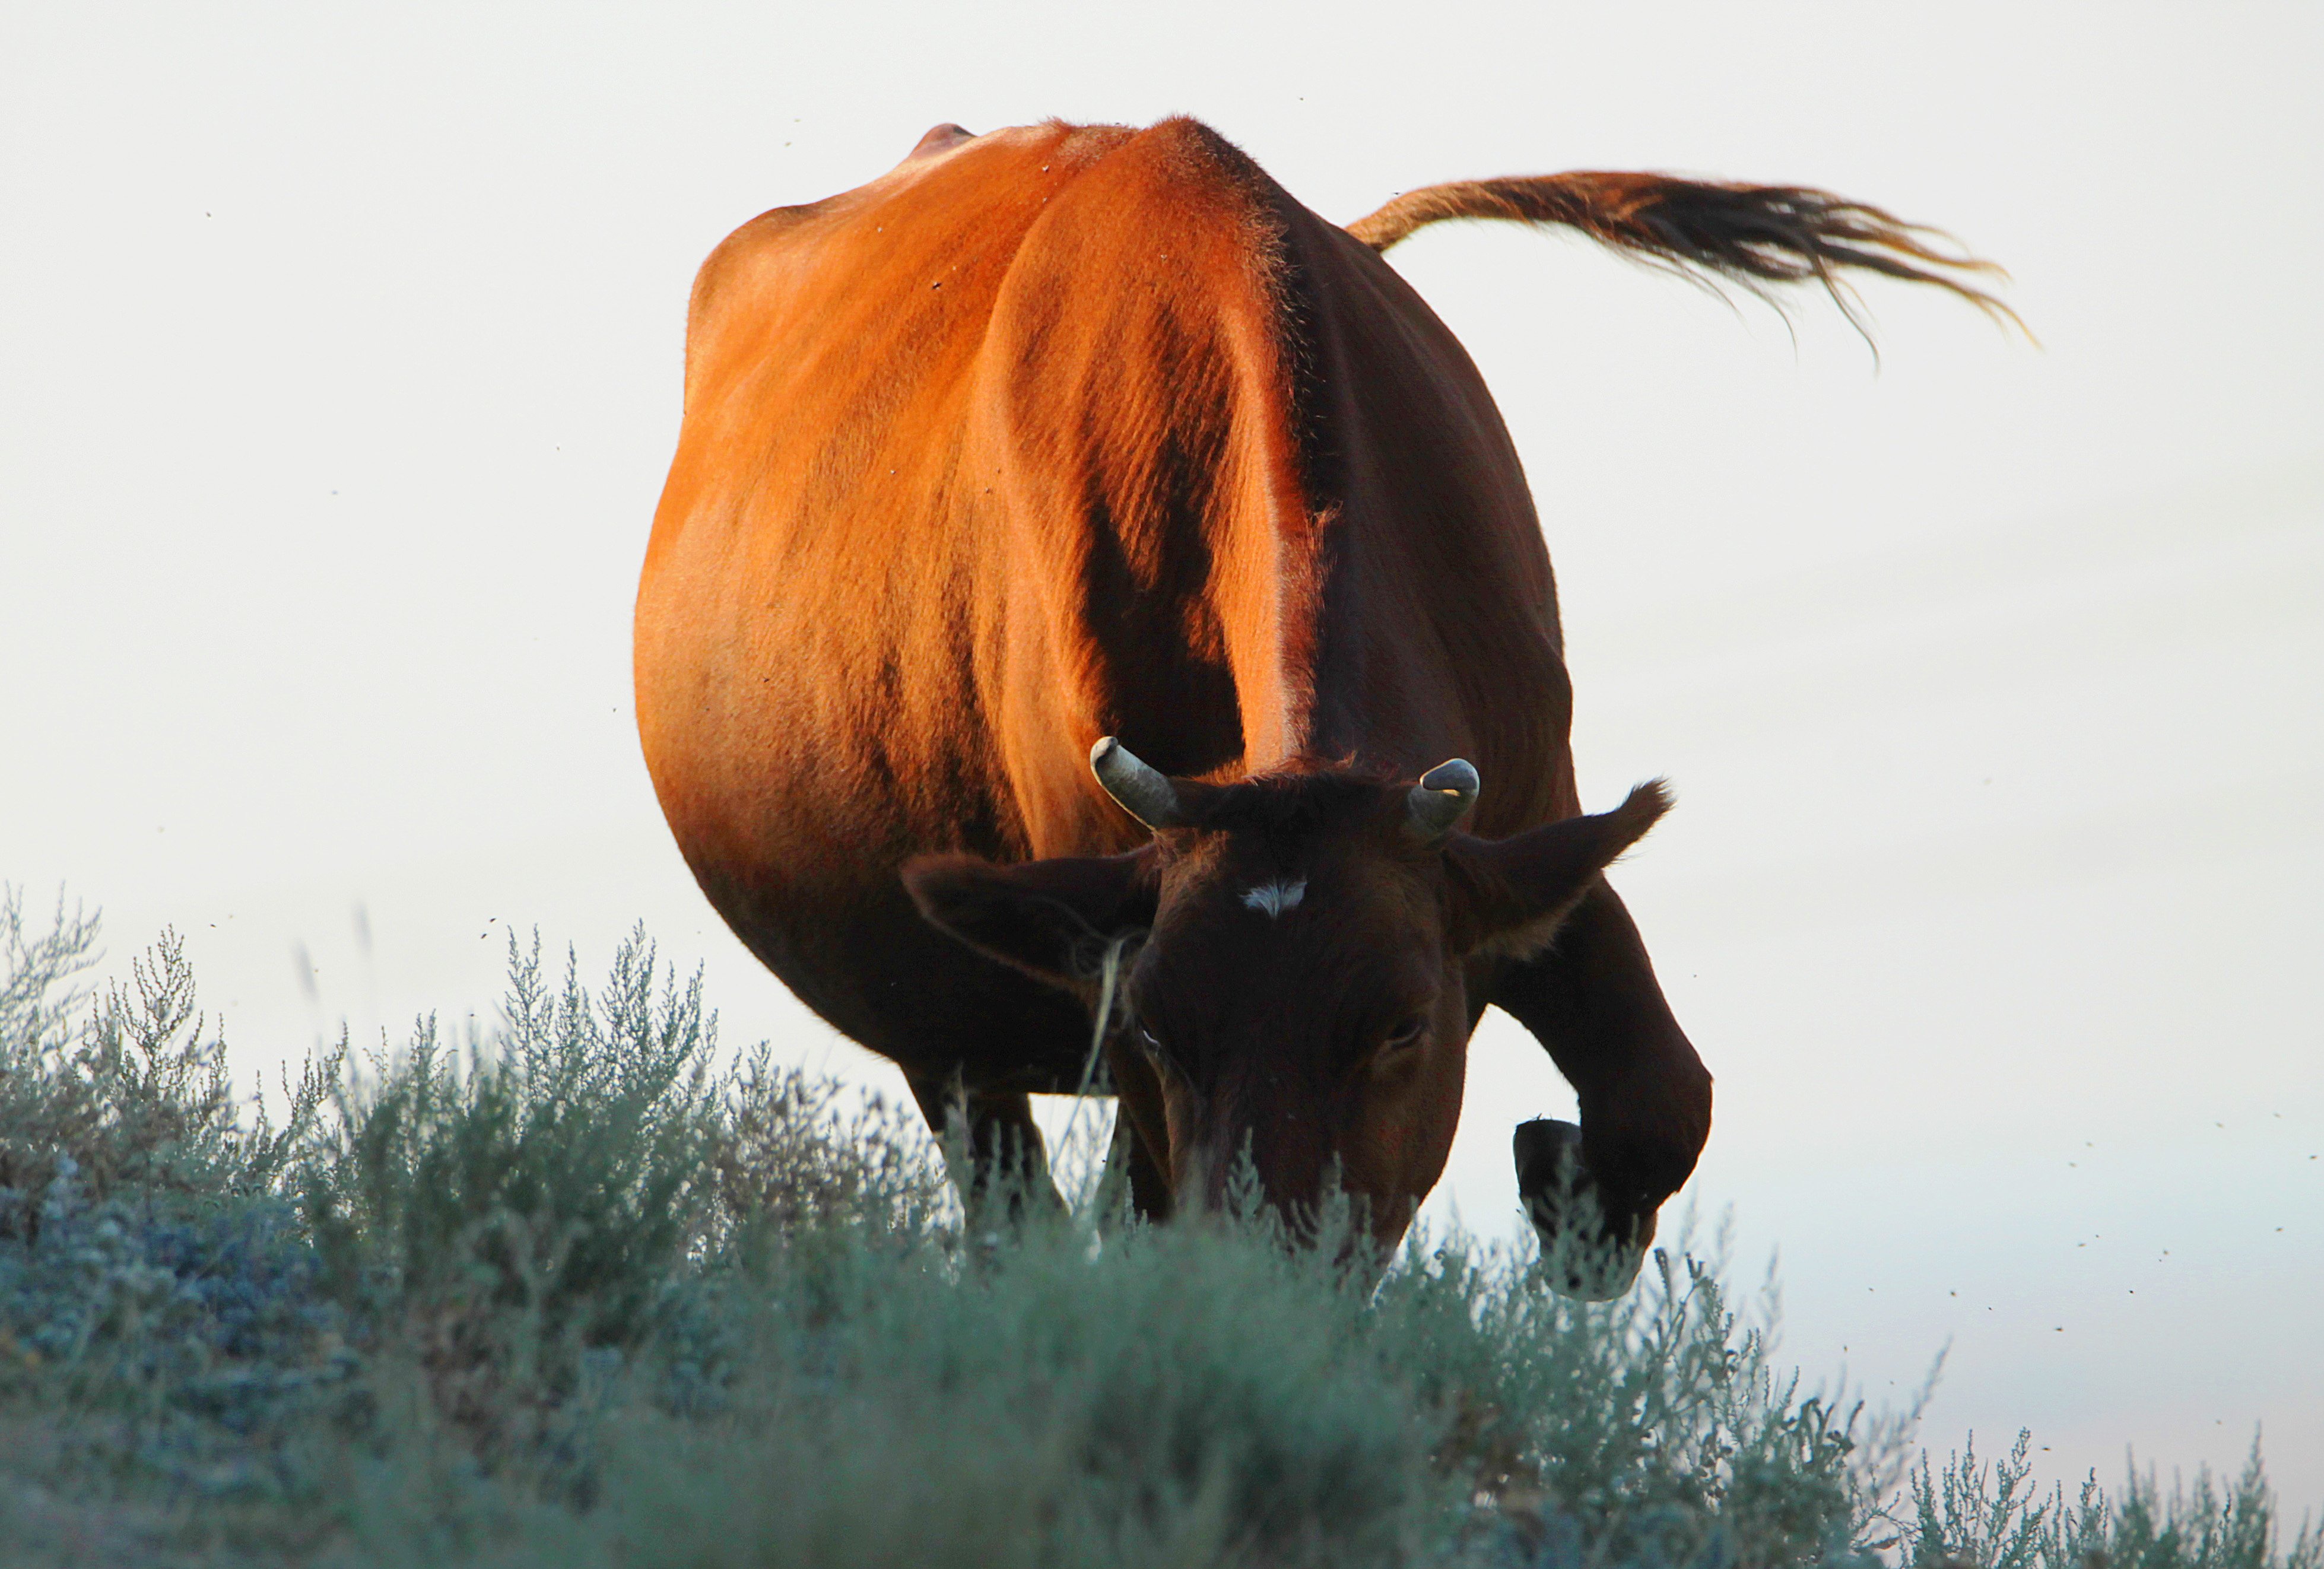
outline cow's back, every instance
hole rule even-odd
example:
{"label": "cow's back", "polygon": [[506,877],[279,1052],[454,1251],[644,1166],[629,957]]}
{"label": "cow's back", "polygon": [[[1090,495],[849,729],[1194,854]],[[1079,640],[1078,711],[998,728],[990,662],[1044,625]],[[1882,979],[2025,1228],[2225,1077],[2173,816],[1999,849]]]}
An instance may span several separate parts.
{"label": "cow's back", "polygon": [[[824,203],[768,214],[733,235],[702,269],[689,318],[685,424],[649,550],[637,610],[637,702],[649,770],[680,847],[711,900],[752,949],[835,1026],[915,1070],[1014,1068],[1028,1088],[1072,1077],[1087,1038],[1077,1004],[973,955],[918,920],[894,872],[912,854],[962,848],[1001,859],[1128,849],[1136,831],[1090,783],[1083,760],[1096,735],[1113,733],[1169,772],[1228,775],[1318,754],[1392,769],[1463,750],[1514,784],[1562,770],[1565,716],[1546,564],[1507,437],[1465,355],[1386,265],[1298,207],[1204,127],[1176,121],[1142,133],[1047,125],[973,140]],[[1499,816],[1555,815],[1561,788],[1520,786]]]}

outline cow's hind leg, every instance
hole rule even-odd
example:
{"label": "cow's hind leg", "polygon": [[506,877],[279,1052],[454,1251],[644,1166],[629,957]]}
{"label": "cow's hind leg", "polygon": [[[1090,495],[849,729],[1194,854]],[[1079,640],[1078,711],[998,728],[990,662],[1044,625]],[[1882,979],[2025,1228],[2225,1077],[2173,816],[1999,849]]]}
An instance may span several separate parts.
{"label": "cow's hind leg", "polygon": [[1514,1143],[1521,1195],[1549,1253],[1571,1252],[1580,1214],[1595,1210],[1602,1241],[1615,1250],[1609,1278],[1563,1281],[1578,1295],[1611,1295],[1626,1289],[1655,1226],[1656,1210],[1690,1176],[1710,1130],[1712,1080],[1668,1008],[1637,928],[1618,897],[1601,878],[1560,928],[1552,947],[1528,960],[1509,964],[1495,978],[1489,1001],[1517,1018],[1539,1040],[1578,1094],[1582,1126],[1544,1120],[1520,1126]]}
{"label": "cow's hind leg", "polygon": [[982,1093],[964,1088],[958,1078],[935,1079],[907,1075],[916,1101],[941,1143],[973,1224],[992,1214],[996,1204],[1005,1205],[1006,1218],[1014,1223],[1033,1213],[1063,1214],[1065,1207],[1049,1172],[1042,1134],[1033,1120],[1028,1094]]}

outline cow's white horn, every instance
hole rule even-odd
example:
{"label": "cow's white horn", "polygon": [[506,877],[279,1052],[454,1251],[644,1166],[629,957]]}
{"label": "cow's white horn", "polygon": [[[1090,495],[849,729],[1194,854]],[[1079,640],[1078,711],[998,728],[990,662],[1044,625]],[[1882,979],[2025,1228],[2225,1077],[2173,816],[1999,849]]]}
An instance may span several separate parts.
{"label": "cow's white horn", "polygon": [[1423,842],[1433,844],[1448,834],[1476,800],[1481,786],[1478,772],[1469,761],[1458,758],[1447,761],[1428,771],[1413,789],[1407,799],[1409,830]]}
{"label": "cow's white horn", "polygon": [[1185,821],[1176,789],[1168,778],[1142,761],[1111,735],[1096,742],[1089,757],[1093,772],[1108,795],[1127,812],[1150,830],[1179,826]]}

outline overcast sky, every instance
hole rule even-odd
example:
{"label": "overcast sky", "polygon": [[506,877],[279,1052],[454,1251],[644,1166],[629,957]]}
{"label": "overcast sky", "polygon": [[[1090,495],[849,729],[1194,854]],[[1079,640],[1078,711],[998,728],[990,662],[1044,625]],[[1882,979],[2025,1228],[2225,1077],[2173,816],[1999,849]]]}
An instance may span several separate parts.
{"label": "overcast sky", "polygon": [[[935,125],[1204,115],[1323,215],[1342,222],[1429,180],[1569,167],[1647,168],[1825,185],[1944,226],[2006,265],[2038,349],[1943,299],[1874,286],[1880,360],[1813,299],[1785,326],[1564,241],[1474,226],[1430,230],[1393,257],[1480,360],[1527,462],[1565,599],[1585,801],[1667,773],[1680,807],[1618,877],[1718,1082],[1718,1127],[1690,1195],[1711,1220],[1731,1207],[1745,1279],[1780,1248],[1790,1355],[1896,1399],[1951,1345],[1923,1437],[1997,1450],[2030,1425],[2047,1474],[2238,1465],[2256,1427],[2293,1508],[2324,1505],[2324,303],[2323,13],[2313,6],[1149,6],[124,7],[0,4],[0,879],[104,907],[114,969],[173,922],[248,1074],[352,1026],[401,1036],[418,1010],[490,1016],[510,928],[574,944],[592,973],[639,918],[683,968],[704,963],[725,1037],[892,1088],[893,1072],[810,1020],[715,922],[667,839],[637,754],[627,670],[633,578],[677,428],[684,299],[701,255],[750,215],[862,183]],[[1499,1237],[1515,1225],[1508,1129],[1572,1101],[1530,1039],[1496,1015],[1477,1038],[1461,1142],[1432,1213]]]}

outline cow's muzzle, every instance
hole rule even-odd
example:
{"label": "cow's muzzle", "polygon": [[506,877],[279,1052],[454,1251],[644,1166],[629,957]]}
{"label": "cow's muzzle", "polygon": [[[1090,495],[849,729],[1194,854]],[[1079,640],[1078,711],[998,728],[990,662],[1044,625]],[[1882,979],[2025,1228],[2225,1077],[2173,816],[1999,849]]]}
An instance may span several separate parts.
{"label": "cow's muzzle", "polygon": [[1581,1300],[1605,1301],[1618,1298],[1631,1289],[1655,1232],[1655,1206],[1603,1191],[1582,1159],[1582,1130],[1569,1121],[1541,1118],[1518,1125],[1512,1140],[1520,1199],[1541,1243],[1543,1276],[1554,1291]]}

